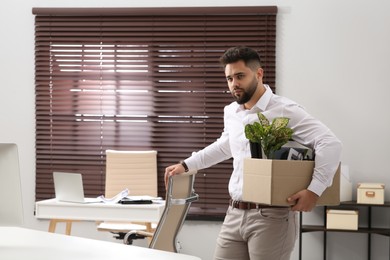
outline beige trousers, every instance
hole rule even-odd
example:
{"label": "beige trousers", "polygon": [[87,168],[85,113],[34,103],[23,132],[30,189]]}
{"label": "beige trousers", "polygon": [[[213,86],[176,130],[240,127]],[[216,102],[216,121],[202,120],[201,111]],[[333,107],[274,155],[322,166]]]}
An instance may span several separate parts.
{"label": "beige trousers", "polygon": [[293,212],[288,208],[268,208],[245,210],[237,209],[229,206],[225,219],[218,237],[214,258],[216,260],[288,260],[294,247],[295,242],[298,234],[298,220],[297,213]]}

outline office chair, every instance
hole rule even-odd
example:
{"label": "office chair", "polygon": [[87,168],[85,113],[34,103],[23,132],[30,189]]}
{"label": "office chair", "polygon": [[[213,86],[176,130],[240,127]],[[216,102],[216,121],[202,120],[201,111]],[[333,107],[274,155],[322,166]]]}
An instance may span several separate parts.
{"label": "office chair", "polygon": [[162,215],[154,233],[134,230],[127,233],[124,237],[124,244],[131,244],[134,235],[152,237],[149,247],[150,248],[172,252],[177,252],[176,242],[176,238],[185,220],[187,214],[192,202],[198,200],[198,196],[194,191],[193,187],[195,178],[196,171],[190,171],[186,173],[169,177],[167,190],[165,207]]}
{"label": "office chair", "polygon": [[[129,196],[140,196],[149,195],[147,196],[157,197],[157,151],[152,150],[148,151],[128,151],[106,150],[106,172],[105,195],[106,198],[110,198],[127,188],[129,191]],[[97,228],[100,231],[107,231],[113,233],[117,239],[123,239],[123,236],[130,230],[142,230],[150,232],[154,230],[153,223],[133,223],[129,222],[125,223],[113,222],[106,221],[99,224]]]}

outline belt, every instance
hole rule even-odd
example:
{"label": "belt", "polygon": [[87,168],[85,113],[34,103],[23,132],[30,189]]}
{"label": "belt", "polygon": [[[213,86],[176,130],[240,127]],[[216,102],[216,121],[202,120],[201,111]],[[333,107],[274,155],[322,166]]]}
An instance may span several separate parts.
{"label": "belt", "polygon": [[254,203],[242,201],[239,201],[230,199],[228,204],[234,208],[244,210],[256,209],[267,208],[286,208],[288,207],[282,206],[276,206],[261,204]]}

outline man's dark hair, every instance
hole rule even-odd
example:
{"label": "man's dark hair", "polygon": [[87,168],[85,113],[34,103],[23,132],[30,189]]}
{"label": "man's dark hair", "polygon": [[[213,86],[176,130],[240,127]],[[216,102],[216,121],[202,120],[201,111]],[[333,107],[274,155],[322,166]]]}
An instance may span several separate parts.
{"label": "man's dark hair", "polygon": [[255,70],[260,67],[261,67],[260,56],[257,52],[257,51],[251,48],[243,46],[239,46],[230,48],[219,58],[220,63],[225,67],[228,64],[234,63],[241,60],[244,61],[245,65],[253,70]]}

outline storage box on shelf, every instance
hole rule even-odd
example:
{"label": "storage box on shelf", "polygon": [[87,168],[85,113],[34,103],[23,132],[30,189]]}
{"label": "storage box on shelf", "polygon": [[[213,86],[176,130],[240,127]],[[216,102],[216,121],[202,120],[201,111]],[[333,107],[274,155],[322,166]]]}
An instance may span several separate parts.
{"label": "storage box on shelf", "polygon": [[381,183],[359,183],[357,186],[357,203],[366,204],[384,204],[384,193],[385,185]]}
{"label": "storage box on shelf", "polygon": [[354,230],[358,230],[358,218],[359,214],[358,210],[344,210],[330,209],[326,211],[327,217],[326,228],[329,229]]}

